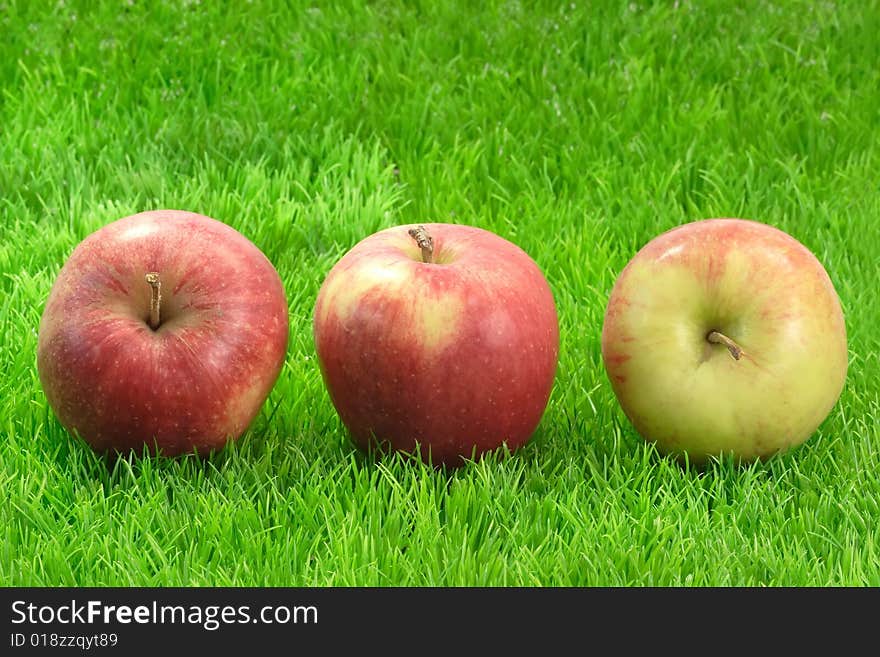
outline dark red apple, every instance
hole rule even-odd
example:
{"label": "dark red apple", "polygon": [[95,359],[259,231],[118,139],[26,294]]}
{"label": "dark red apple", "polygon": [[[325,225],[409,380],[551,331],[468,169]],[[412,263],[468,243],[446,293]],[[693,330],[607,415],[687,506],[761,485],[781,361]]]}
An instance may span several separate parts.
{"label": "dark red apple", "polygon": [[465,458],[475,457],[506,444],[512,451],[527,442],[537,427],[549,399],[557,365],[559,336],[556,310],[551,290],[535,262],[519,247],[489,231],[463,225],[431,224],[390,228],[367,237],[347,253],[329,273],[319,293],[314,314],[314,338],[323,377],[331,399],[356,444],[363,448],[380,445],[411,453],[417,449],[421,457],[435,464],[462,465]]}
{"label": "dark red apple", "polygon": [[284,290],[277,272],[262,252],[240,233],[219,221],[191,212],[161,210],[124,217],[96,231],[78,245],[60,271],[49,296],[40,324],[38,346],[38,372],[49,403],[65,428],[81,437],[97,450],[143,451],[173,455],[214,450],[239,437],[254,419],[276,381],[285,358],[288,336],[288,312]]}

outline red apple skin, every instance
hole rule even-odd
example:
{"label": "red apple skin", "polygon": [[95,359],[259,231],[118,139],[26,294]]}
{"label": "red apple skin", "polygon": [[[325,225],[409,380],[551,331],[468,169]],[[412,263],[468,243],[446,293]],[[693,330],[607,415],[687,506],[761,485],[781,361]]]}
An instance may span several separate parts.
{"label": "red apple skin", "polygon": [[[131,215],[108,224],[82,241],[64,264],[52,288],[41,319],[38,343],[38,372],[49,403],[68,432],[77,434],[98,451],[148,451],[169,456],[212,451],[239,437],[255,417],[279,375],[286,353],[288,337],[288,310],[283,286],[275,269],[260,250],[239,232],[216,220],[190,212],[163,210]],[[147,272],[159,272],[161,284],[160,323],[156,331],[149,326],[151,288],[144,279]]]}
{"label": "red apple skin", "polygon": [[[823,265],[805,246],[783,231],[753,220],[705,219],[677,227],[653,239],[635,255],[617,279],[609,299],[602,332],[602,356],[610,382],[624,412],[639,433],[662,451],[697,464],[729,454],[741,461],[764,459],[800,444],[810,437],[833,408],[844,386],[848,362],[846,328],[838,296]],[[744,350],[737,361],[726,346],[706,340],[710,331],[720,331]]]}
{"label": "red apple skin", "polygon": [[423,224],[434,241],[434,263],[422,263],[421,252],[405,226],[389,228],[369,236],[349,251],[329,272],[318,295],[314,315],[314,337],[322,375],[332,401],[355,443],[363,449],[378,446],[412,453],[417,450],[422,459],[435,465],[457,466],[505,444],[513,451],[531,439],[548,402],[557,366],[559,334],[556,310],[551,290],[535,262],[519,247],[491,232],[466,225]]}

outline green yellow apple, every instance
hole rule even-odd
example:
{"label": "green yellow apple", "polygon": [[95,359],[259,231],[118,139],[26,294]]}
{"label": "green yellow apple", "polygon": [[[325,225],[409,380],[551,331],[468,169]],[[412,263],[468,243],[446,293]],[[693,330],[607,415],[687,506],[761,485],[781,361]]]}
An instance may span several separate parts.
{"label": "green yellow apple", "polygon": [[740,460],[762,459],[805,442],[825,419],[843,391],[848,362],[846,328],[839,298],[825,268],[806,247],[788,234],[766,224],[742,219],[708,219],[682,225],[651,240],[631,259],[616,281],[607,306],[602,333],[602,356],[609,380],[622,408],[638,432],[661,450],[699,464],[714,456],[732,455]]}

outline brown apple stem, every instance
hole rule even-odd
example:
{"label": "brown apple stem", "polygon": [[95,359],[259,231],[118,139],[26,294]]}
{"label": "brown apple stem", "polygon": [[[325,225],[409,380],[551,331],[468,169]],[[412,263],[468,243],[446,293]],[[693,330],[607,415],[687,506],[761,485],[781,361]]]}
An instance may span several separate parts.
{"label": "brown apple stem", "polygon": [[158,272],[150,272],[145,275],[145,279],[151,288],[150,311],[149,325],[154,330],[158,328],[160,324],[161,283]]}
{"label": "brown apple stem", "polygon": [[419,226],[415,228],[409,229],[408,233],[416,242],[421,249],[422,261],[426,263],[433,263],[433,239],[424,227],[425,226]]}
{"label": "brown apple stem", "polygon": [[722,333],[713,330],[708,334],[706,338],[710,343],[721,344],[727,347],[732,357],[736,360],[740,360],[743,352],[742,348],[734,341]]}

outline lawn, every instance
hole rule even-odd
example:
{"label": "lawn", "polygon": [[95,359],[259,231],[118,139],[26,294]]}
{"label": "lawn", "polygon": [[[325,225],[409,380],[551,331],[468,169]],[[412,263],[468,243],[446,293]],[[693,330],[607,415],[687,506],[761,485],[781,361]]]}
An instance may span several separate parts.
{"label": "lawn", "polygon": [[[0,1],[0,515],[0,583],[7,585],[279,586],[376,585],[661,585],[880,586],[880,301],[878,291],[880,232],[880,4],[874,2],[496,2],[353,3],[61,1]],[[104,224],[137,211],[171,207],[201,212],[235,226],[265,252],[282,276],[289,302],[291,329],[287,363],[261,414],[241,440],[209,458],[101,457],[67,435],[48,406],[36,372],[37,329],[45,300],[62,263],[81,239]],[[352,446],[325,391],[315,356],[310,322],[318,288],[332,265],[360,239],[383,227],[422,221],[466,223],[494,231],[527,251],[544,271],[557,302],[561,334],[560,364],[549,406],[531,443],[512,455],[497,454],[453,471],[434,470],[398,456],[370,461]],[[803,446],[763,463],[742,466],[724,459],[697,470],[661,456],[633,430],[618,405],[601,364],[600,331],[609,291],[622,267],[652,236],[686,222],[717,215],[753,218],[786,230],[818,255],[835,285],[846,315],[851,365],[843,395],[819,430]]]}

